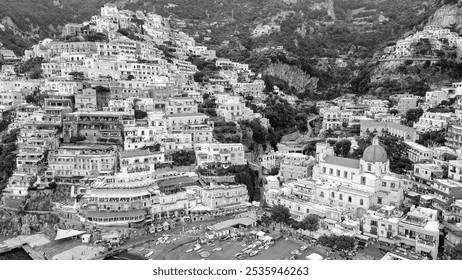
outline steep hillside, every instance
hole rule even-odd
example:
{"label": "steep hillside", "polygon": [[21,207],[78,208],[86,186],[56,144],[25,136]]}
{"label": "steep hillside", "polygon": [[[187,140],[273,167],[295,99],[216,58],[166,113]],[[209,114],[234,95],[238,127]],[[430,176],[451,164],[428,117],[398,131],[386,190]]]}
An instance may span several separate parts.
{"label": "steep hillside", "polygon": [[[101,6],[108,2],[116,3],[119,7],[156,13],[171,18],[172,26],[183,30],[193,36],[198,43],[217,50],[218,55],[249,64],[256,73],[272,75],[276,63],[288,64],[291,71],[277,77],[294,86],[296,93],[309,97],[316,93],[321,96],[332,97],[344,92],[369,92],[370,84],[381,80],[374,78],[385,74],[388,67],[383,71],[368,63],[378,56],[387,44],[417,30],[427,23],[460,25],[461,20],[458,10],[459,1],[455,0],[159,0],[153,1],[145,0],[0,0],[0,41],[19,54],[39,38],[59,36],[63,25],[68,22],[81,22],[90,19],[91,15],[98,14]],[[309,76],[312,82],[305,83]],[[354,79],[352,89],[349,83]]]}
{"label": "steep hillside", "polygon": [[0,42],[4,43],[5,47],[12,49],[19,55],[29,46],[40,38],[51,37],[61,34],[61,29],[64,24],[71,22],[82,22],[90,19],[91,16],[99,12],[99,8],[111,0],[0,0],[0,28]]}
{"label": "steep hillside", "polygon": [[[374,61],[364,67],[357,77],[352,80],[352,86],[354,91],[361,94],[373,94],[385,97],[392,94],[404,91],[423,96],[426,90],[436,89],[462,79],[462,44],[450,42],[446,39],[430,38],[421,32],[427,27],[436,26],[447,28],[455,36],[459,36],[457,40],[462,40],[462,0],[444,0],[439,2],[439,8],[429,17],[415,26],[412,31],[407,33],[400,39],[411,41],[407,55],[400,59],[392,59],[378,61],[382,59],[391,57],[387,49],[394,46],[395,42],[389,42],[381,52],[376,53]],[[419,61],[419,59],[429,59],[426,61]]]}

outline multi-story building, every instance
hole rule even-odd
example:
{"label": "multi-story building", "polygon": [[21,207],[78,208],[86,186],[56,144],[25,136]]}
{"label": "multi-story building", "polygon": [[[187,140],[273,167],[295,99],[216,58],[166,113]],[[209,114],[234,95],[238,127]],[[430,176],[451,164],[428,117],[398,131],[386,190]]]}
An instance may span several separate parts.
{"label": "multi-story building", "polygon": [[438,210],[441,215],[441,211],[445,210],[455,199],[462,199],[462,183],[451,180],[445,179],[435,179],[429,189],[428,195],[432,197],[432,208]]}
{"label": "multi-story building", "polygon": [[196,102],[195,102],[193,98],[185,97],[175,97],[173,98],[169,98],[168,103],[166,107],[166,114],[169,115],[174,114],[193,113],[197,113],[198,111],[198,106]]}
{"label": "multi-story building", "polygon": [[225,94],[217,94],[215,95],[218,106],[216,111],[218,116],[220,116],[224,118],[226,122],[234,121],[247,120],[255,118],[256,114],[249,108],[245,106],[244,99],[240,96],[232,96]]}
{"label": "multi-story building", "polygon": [[314,165],[314,158],[307,155],[300,154],[296,153],[291,153],[293,154],[287,153],[289,154],[285,154],[280,164],[279,176],[280,176],[285,180],[295,180],[312,177],[312,169]]}
{"label": "multi-story building", "polygon": [[249,199],[247,188],[244,184],[217,185],[212,183],[210,185],[202,187],[201,190],[202,204],[209,208],[213,210],[218,209],[218,210],[245,206]]}
{"label": "multi-story building", "polygon": [[402,218],[400,220],[398,224],[398,237],[400,243],[410,246],[419,254],[425,254],[436,260],[438,255],[439,235],[440,235],[439,224],[437,217],[437,212],[438,211],[426,208],[418,207],[409,212]]}
{"label": "multi-story building", "polygon": [[245,157],[244,148],[243,144],[239,143],[200,143],[194,145],[194,149],[196,154],[196,162],[197,166],[203,168],[215,166],[228,167],[232,165],[242,165],[246,164]]}
{"label": "multi-story building", "polygon": [[411,190],[420,194],[424,194],[428,191],[432,184],[434,179],[442,179],[443,175],[443,168],[435,164],[425,164],[414,164],[412,173],[411,178]]}
{"label": "multi-story building", "polygon": [[182,114],[175,114],[167,115],[167,123],[168,129],[170,133],[181,132],[188,134],[191,134],[191,138],[194,143],[204,143],[211,142],[213,138],[213,123],[207,115],[200,113],[184,113]]}
{"label": "multi-story building", "polygon": [[342,126],[342,124],[341,111],[339,107],[333,107],[326,110],[324,110],[323,117],[323,126],[322,124],[323,129],[327,130],[331,129],[332,130],[340,129]]}
{"label": "multi-story building", "polygon": [[458,125],[454,124],[448,127],[448,130],[446,136],[446,145],[452,148],[457,149],[462,148],[462,125]]}
{"label": "multi-story building", "polygon": [[452,115],[453,114],[447,113],[435,113],[425,112],[420,118],[418,122],[414,124],[414,128],[419,132],[437,131],[439,130],[446,129],[451,119]]}
{"label": "multi-story building", "polygon": [[378,236],[380,241],[384,241],[390,243],[394,243],[393,238],[398,235],[398,228],[399,220],[404,214],[393,206],[387,206],[385,205],[376,211],[370,210],[367,211],[363,218],[363,232],[373,235]]}
{"label": "multi-story building", "polygon": [[443,234],[445,234],[444,247],[445,245],[445,252],[450,253],[453,247],[457,245],[462,243],[462,200],[455,200],[450,207],[446,208],[443,212],[443,219],[442,223],[444,227],[443,230]]}
{"label": "multi-story building", "polygon": [[63,144],[58,149],[50,151],[48,157],[48,168],[45,173],[47,177],[51,178],[60,177],[78,177],[95,178],[99,176],[114,174],[117,164],[117,150],[116,146],[101,145],[73,144]]}
{"label": "multi-story building", "polygon": [[400,96],[399,100],[398,101],[398,110],[399,114],[404,114],[411,109],[416,109],[417,107],[417,102],[419,99],[419,97],[412,95],[407,94],[409,95]]}
{"label": "multi-story building", "polygon": [[117,112],[103,112],[97,111],[95,112],[76,112],[67,114],[64,118],[63,123],[63,134],[65,142],[69,142],[72,137],[84,137],[88,140],[95,142],[104,139],[112,143],[122,143],[122,132],[123,126],[122,119],[122,115]]}
{"label": "multi-story building", "polygon": [[408,159],[412,161],[413,163],[417,163],[432,162],[433,158],[433,152],[431,149],[417,143],[409,141],[405,141],[406,146],[408,147],[407,154]]}
{"label": "multi-story building", "polygon": [[417,131],[413,128],[403,125],[387,122],[365,121],[361,121],[361,137],[368,137],[372,132],[378,136],[389,135],[400,138],[406,141],[414,142],[418,139],[418,135]]}
{"label": "multi-story building", "polygon": [[429,107],[433,108],[437,106],[444,100],[448,100],[449,93],[445,90],[439,90],[435,91],[430,91],[426,92],[425,99],[426,103]]}
{"label": "multi-story building", "polygon": [[75,108],[79,111],[85,111],[90,112],[98,110],[97,105],[97,96],[96,91],[95,89],[87,88],[88,89],[83,89],[82,91],[75,94]]}

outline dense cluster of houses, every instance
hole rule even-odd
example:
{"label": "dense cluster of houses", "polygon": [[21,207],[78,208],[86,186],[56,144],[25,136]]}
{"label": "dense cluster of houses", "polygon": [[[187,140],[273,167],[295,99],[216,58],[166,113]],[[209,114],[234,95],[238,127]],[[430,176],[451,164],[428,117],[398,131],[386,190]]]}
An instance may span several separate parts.
{"label": "dense cluster of houses", "polygon": [[[329,139],[337,141],[342,139],[342,130],[351,133],[354,128],[363,139],[375,135],[370,146],[365,149],[360,159],[337,156],[332,145],[328,141],[317,143],[314,158],[304,154],[308,145],[302,141],[287,141],[278,145],[279,151],[264,154],[260,158],[261,165],[268,170],[278,167],[280,172],[275,176],[266,176],[265,199],[269,206],[281,204],[289,208],[294,219],[301,220],[311,213],[323,217],[322,224],[331,234],[355,236],[360,239],[376,239],[392,245],[404,246],[415,253],[436,259],[442,248],[447,252],[462,241],[461,207],[462,199],[462,172],[461,149],[462,130],[460,114],[461,95],[459,83],[453,83],[452,86],[429,92],[423,97],[404,94],[393,96],[388,100],[380,100],[365,96],[360,98],[345,96],[329,102],[318,102],[320,125],[320,134],[327,131],[336,136]],[[403,174],[395,174],[390,169],[390,158],[378,137],[390,137],[403,144],[402,154],[413,164],[411,170]],[[426,146],[416,143],[425,134],[436,132],[446,137],[446,145],[430,144]],[[405,121],[406,112],[421,108],[423,113],[412,126]],[[351,143],[351,153],[358,148],[357,137],[346,137]],[[438,111],[434,108],[445,109],[444,113]]]}
{"label": "dense cluster of houses", "polygon": [[[221,214],[250,206],[247,186],[232,182],[203,184],[195,173],[168,171],[164,166],[173,163],[169,154],[179,151],[191,151],[196,157],[197,167],[245,165],[243,144],[218,143],[213,136],[214,121],[207,115],[199,112],[198,105],[202,103],[204,95],[212,96],[216,101],[217,118],[225,122],[259,119],[266,123],[264,118],[245,106],[244,96],[250,95],[257,99],[262,97],[265,86],[262,80],[256,79],[247,65],[216,57],[215,51],[195,44],[195,40],[184,33],[169,27],[169,20],[155,14],[120,10],[114,4],[105,4],[100,14],[81,24],[68,24],[64,27],[62,40],[44,39],[25,52],[24,61],[41,59],[42,79],[26,79],[16,74],[13,64],[4,64],[0,76],[0,104],[3,115],[8,113],[15,118],[8,131],[18,130],[16,169],[3,193],[2,202],[4,207],[20,208],[27,204],[30,190],[56,188],[67,198],[56,205],[70,216],[101,225],[135,225],[151,220],[176,217],[193,220],[200,215]],[[186,59],[191,56],[198,57],[215,64],[219,71],[218,76],[203,83],[194,82],[193,76],[199,69]],[[27,96],[43,96],[43,104],[26,103]],[[107,40],[83,40],[89,36],[106,36]],[[3,49],[2,58],[9,59],[10,53]],[[167,45],[170,56],[166,56],[161,47]],[[134,36],[122,35],[140,29]],[[141,110],[145,115],[137,116]]]}

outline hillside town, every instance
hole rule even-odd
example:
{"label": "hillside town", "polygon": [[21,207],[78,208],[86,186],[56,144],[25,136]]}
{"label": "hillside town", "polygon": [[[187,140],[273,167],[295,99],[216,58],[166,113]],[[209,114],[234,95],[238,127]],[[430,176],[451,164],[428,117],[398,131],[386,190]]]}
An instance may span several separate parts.
{"label": "hillside town", "polygon": [[[0,48],[1,71],[0,76],[1,166],[0,255],[22,248],[35,259],[99,259],[121,256],[122,251],[147,259],[417,259],[462,259],[462,81],[457,81],[419,96],[404,92],[382,99],[372,96],[347,95],[328,101],[305,101],[284,92],[245,65],[220,56],[182,31],[170,27],[170,20],[153,13],[123,10],[112,4],[107,4],[87,22],[65,24],[61,38],[43,39],[19,58],[10,50]],[[412,57],[410,47],[424,38],[437,47],[443,39],[459,52],[462,40],[447,28],[427,25],[424,30],[387,48],[383,59]],[[290,131],[282,130],[283,115],[292,116],[289,107],[301,112]],[[282,113],[273,108],[283,108]]]}

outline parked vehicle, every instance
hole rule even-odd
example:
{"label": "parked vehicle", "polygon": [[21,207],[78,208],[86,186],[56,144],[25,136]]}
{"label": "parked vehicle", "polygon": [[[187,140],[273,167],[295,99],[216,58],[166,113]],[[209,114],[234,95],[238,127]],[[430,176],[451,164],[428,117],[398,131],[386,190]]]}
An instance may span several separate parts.
{"label": "parked vehicle", "polygon": [[259,251],[255,250],[253,251],[251,251],[249,255],[251,257],[257,255]]}

